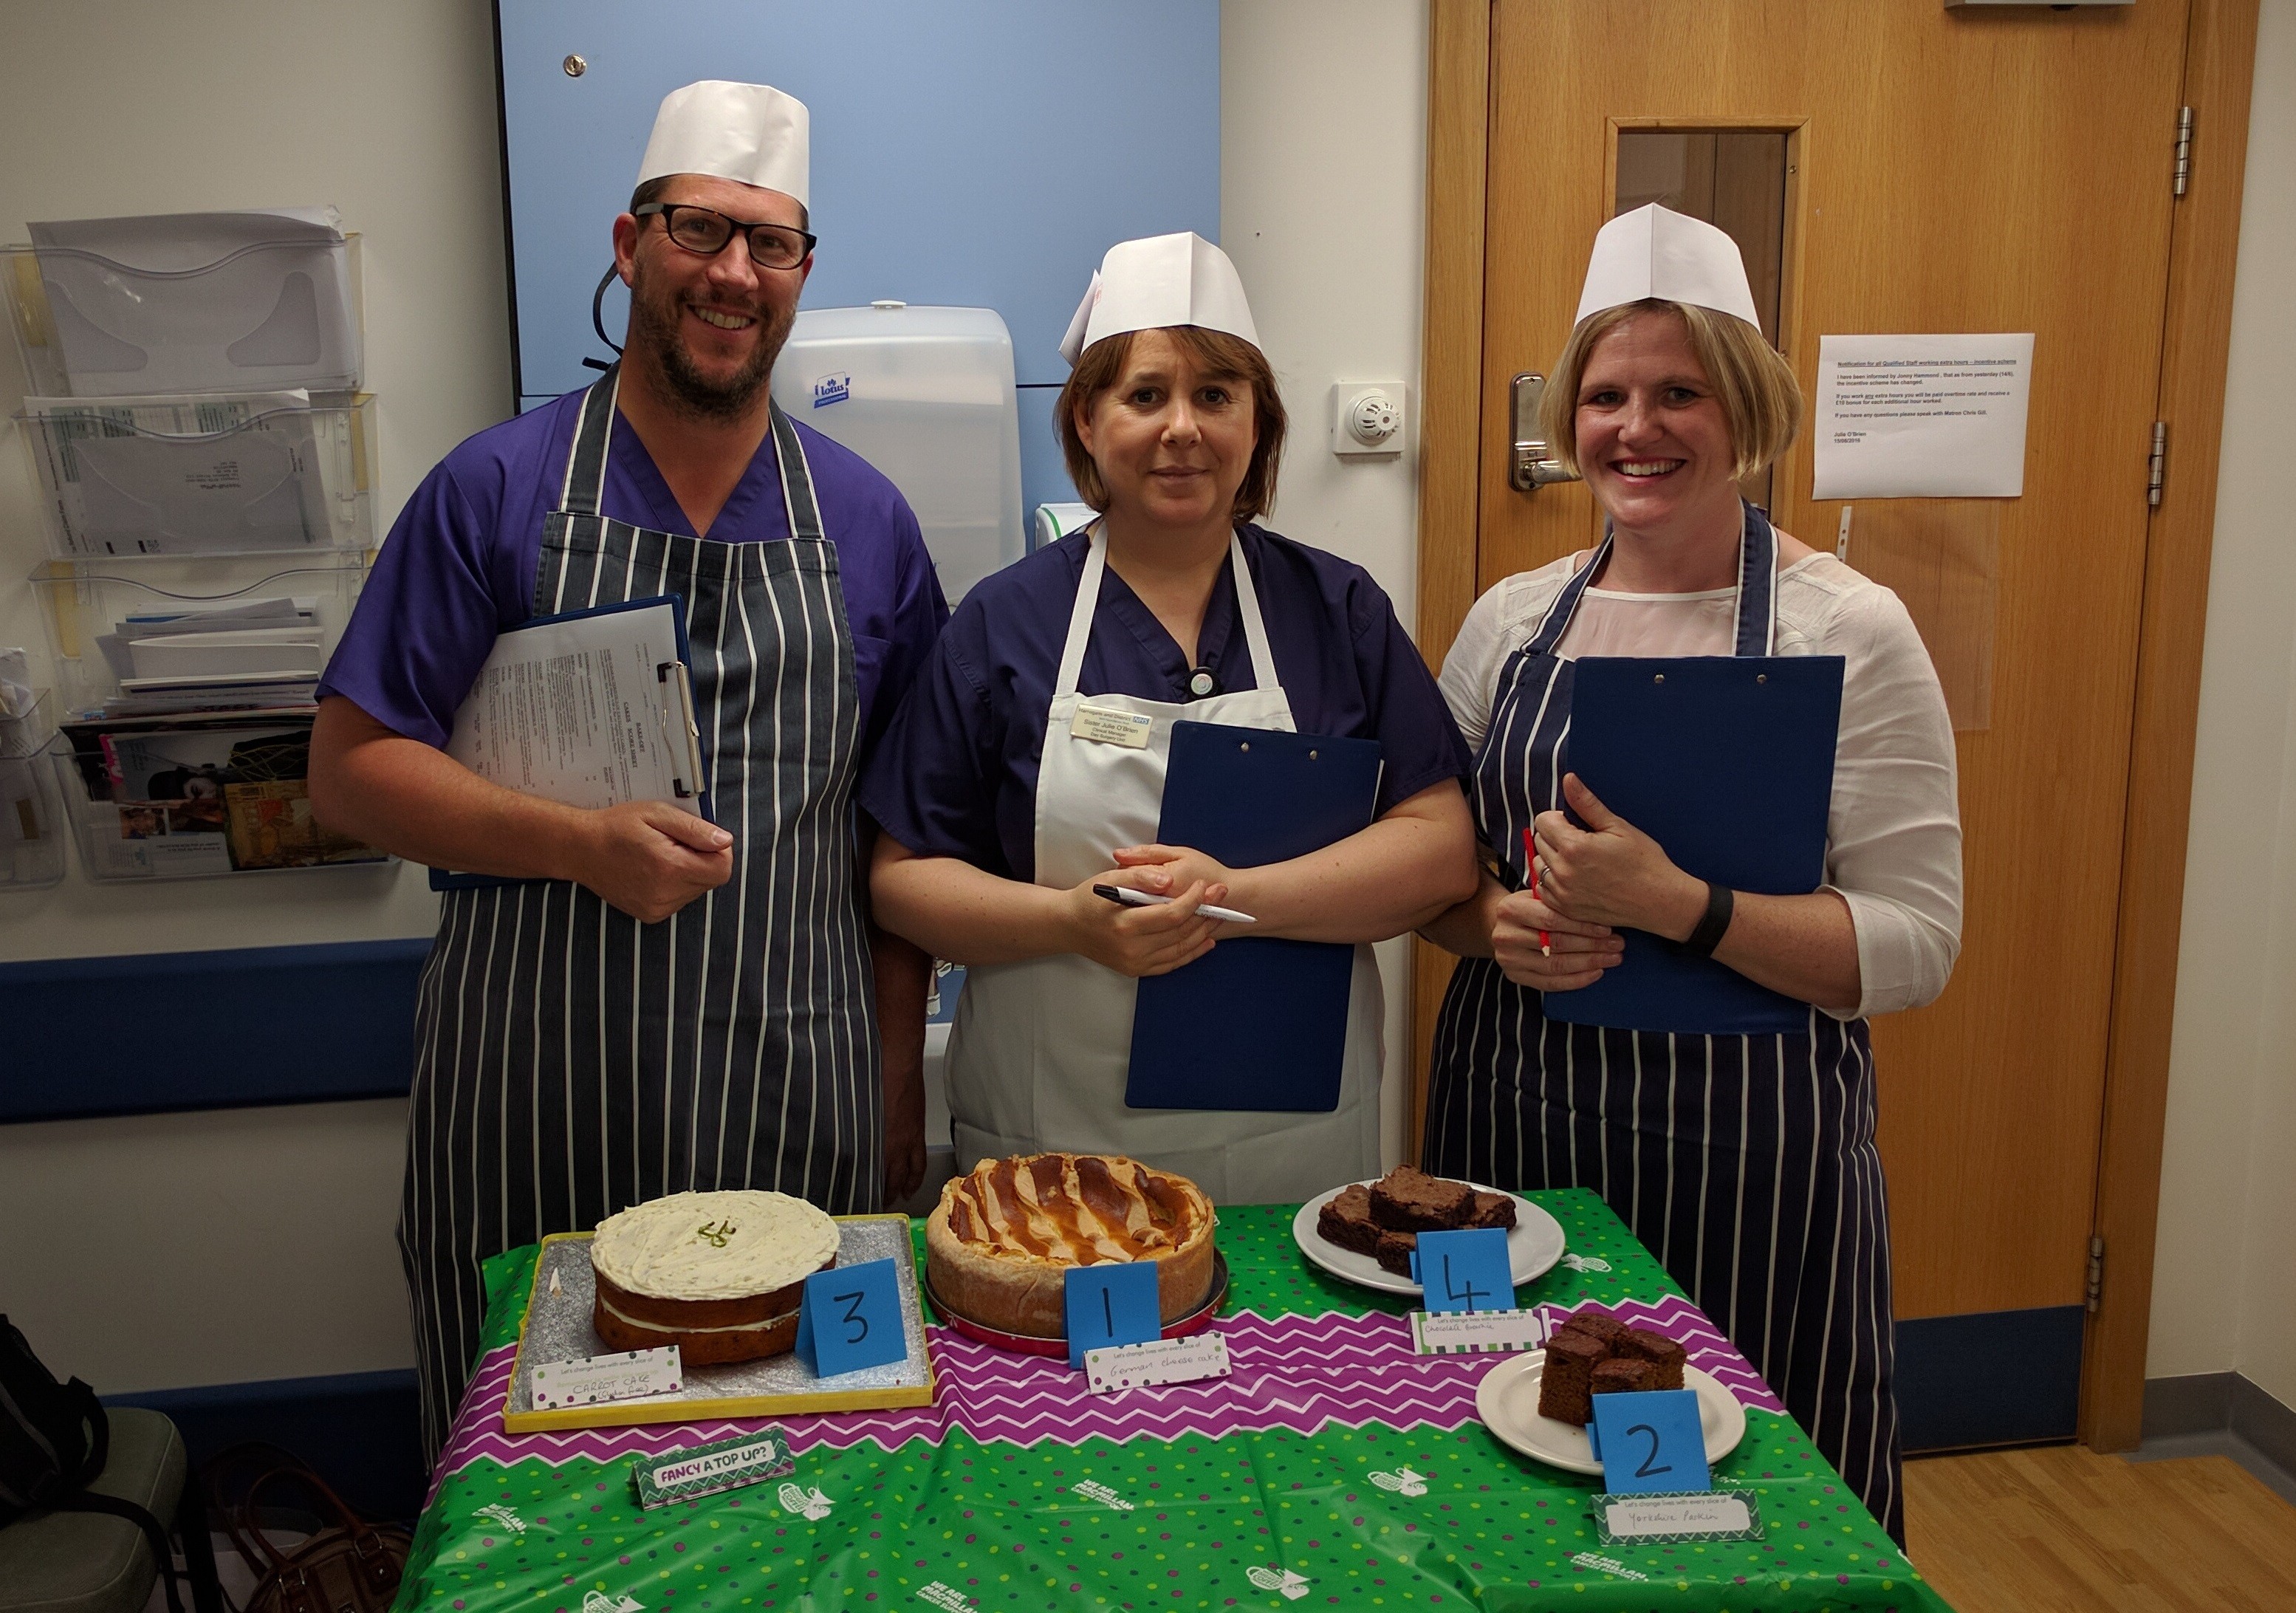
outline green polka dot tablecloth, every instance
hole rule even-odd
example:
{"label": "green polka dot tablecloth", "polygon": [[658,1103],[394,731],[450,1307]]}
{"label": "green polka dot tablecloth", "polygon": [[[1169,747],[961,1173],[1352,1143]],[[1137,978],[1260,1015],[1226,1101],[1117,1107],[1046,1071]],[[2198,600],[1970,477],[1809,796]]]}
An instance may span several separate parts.
{"label": "green polka dot tablecloth", "polygon": [[1566,1262],[1519,1291],[1519,1303],[1562,1312],[1591,1304],[1675,1338],[1747,1407],[1747,1437],[1715,1470],[1715,1482],[1759,1494],[1765,1539],[1702,1545],[1602,1546],[1588,1506],[1600,1481],[1551,1470],[1504,1446],[1475,1420],[1474,1386],[1501,1356],[1412,1355],[1403,1300],[1353,1288],[1309,1265],[1292,1240],[1292,1207],[1223,1207],[1218,1238],[1232,1279],[1218,1322],[1234,1363],[1231,1378],[1095,1397],[1061,1360],[1013,1355],[930,1327],[940,1396],[925,1409],[783,1417],[797,1469],[784,1478],[645,1512],[631,1482],[636,1460],[769,1425],[742,1421],[504,1436],[500,1423],[535,1248],[490,1261],[487,1345],[433,1485],[398,1607],[410,1613],[756,1613],[797,1609],[1121,1610],[1349,1609],[1707,1610],[1716,1613],[1945,1609],[1745,1363],[1591,1191],[1531,1193],[1566,1229]]}

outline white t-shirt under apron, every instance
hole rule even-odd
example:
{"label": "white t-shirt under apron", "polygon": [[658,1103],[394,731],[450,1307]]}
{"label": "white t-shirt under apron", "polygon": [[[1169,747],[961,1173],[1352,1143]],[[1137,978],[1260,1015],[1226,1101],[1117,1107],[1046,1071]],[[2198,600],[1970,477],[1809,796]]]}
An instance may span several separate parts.
{"label": "white t-shirt under apron", "polygon": [[[1858,1018],[1922,1006],[1942,992],[1958,953],[1962,908],[1956,757],[1949,716],[1927,651],[1898,597],[1831,556],[1816,553],[1778,573],[1775,652],[1782,656],[1841,655],[1847,665],[1829,817],[1825,888],[1841,894],[1850,909],[1857,943],[1862,987]],[[1590,587],[1556,650],[1561,657],[1729,655],[1734,643],[1735,587],[1685,594],[1635,594]],[[1444,663],[1439,685],[1465,739],[1480,753],[1500,674],[1511,655],[1530,639],[1581,558],[1574,555],[1505,579],[1481,596],[1469,612]]]}

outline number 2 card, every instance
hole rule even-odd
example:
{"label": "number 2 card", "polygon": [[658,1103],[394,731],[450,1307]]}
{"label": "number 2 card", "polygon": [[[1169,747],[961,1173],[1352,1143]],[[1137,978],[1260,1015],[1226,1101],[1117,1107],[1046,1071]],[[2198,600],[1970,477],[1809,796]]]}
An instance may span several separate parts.
{"label": "number 2 card", "polygon": [[1587,1432],[1603,1463],[1605,1490],[1615,1494],[1656,1492],[1680,1493],[1706,1491],[1712,1487],[1697,1396],[1692,1389],[1598,1394],[1593,1397],[1594,1421]]}
{"label": "number 2 card", "polygon": [[796,1348],[800,1359],[820,1377],[832,1377],[905,1359],[907,1350],[903,1312],[894,1260],[883,1258],[815,1273],[804,1282]]}

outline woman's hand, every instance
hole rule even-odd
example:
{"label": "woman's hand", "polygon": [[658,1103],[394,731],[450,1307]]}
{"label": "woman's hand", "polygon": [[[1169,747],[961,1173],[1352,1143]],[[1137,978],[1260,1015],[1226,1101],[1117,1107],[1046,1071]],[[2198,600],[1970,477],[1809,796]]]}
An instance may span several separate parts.
{"label": "woman's hand", "polygon": [[[1191,847],[1152,844],[1116,848],[1112,855],[1119,867],[1143,876],[1128,882],[1140,888],[1163,894],[1176,894],[1195,881],[1208,888],[1218,886],[1220,895],[1204,895],[1202,901],[1222,905],[1236,882],[1234,872],[1206,854]],[[1250,933],[1245,927],[1237,927],[1232,933]]]}
{"label": "woman's hand", "polygon": [[[1620,964],[1624,940],[1606,925],[1566,917],[1525,890],[1507,894],[1499,900],[1490,934],[1491,954],[1510,981],[1547,993],[1578,989],[1595,982],[1605,970]],[[1547,936],[1546,950],[1542,950],[1541,931]]]}
{"label": "woman's hand", "polygon": [[[1159,975],[1183,967],[1210,950],[1221,921],[1200,916],[1196,909],[1205,902],[1216,903],[1227,894],[1226,885],[1199,880],[1177,880],[1160,868],[1117,868],[1094,876],[1065,893],[1074,951],[1115,971],[1134,978]],[[1174,896],[1171,903],[1134,908],[1095,894],[1094,885],[1111,885]]]}
{"label": "woman's hand", "polygon": [[1540,898],[1550,911],[1572,920],[1601,926],[1636,929],[1678,941],[1687,938],[1706,911],[1706,885],[1676,867],[1657,842],[1610,811],[1573,773],[1563,780],[1564,799],[1589,828],[1578,830],[1562,811],[1541,812],[1533,822]]}

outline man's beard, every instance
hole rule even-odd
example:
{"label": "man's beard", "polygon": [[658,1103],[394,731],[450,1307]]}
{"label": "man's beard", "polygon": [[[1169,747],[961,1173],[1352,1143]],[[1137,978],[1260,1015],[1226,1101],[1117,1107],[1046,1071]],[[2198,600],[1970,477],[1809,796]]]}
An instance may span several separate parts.
{"label": "man's beard", "polygon": [[676,292],[666,290],[658,294],[649,292],[641,275],[631,298],[630,345],[650,353],[669,391],[671,404],[695,418],[713,422],[736,421],[747,413],[770,382],[772,368],[793,323],[794,312],[762,307],[758,314],[763,326],[752,357],[730,377],[720,381],[701,373],[677,334],[681,307]]}

